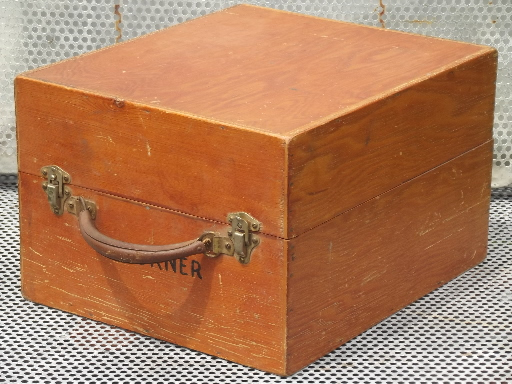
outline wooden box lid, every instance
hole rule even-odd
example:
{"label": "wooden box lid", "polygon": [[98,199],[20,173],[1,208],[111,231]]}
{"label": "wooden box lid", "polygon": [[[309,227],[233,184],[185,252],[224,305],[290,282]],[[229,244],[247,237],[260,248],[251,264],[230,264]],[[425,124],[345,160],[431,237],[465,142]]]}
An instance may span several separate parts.
{"label": "wooden box lid", "polygon": [[16,79],[16,91],[20,172],[37,174],[42,166],[55,163],[70,172],[77,185],[155,204],[211,220],[224,221],[228,211],[247,211],[264,223],[263,232],[285,238],[296,236],[348,209],[491,139],[496,53],[491,48],[249,6],[240,5],[145,36],[23,74]]}

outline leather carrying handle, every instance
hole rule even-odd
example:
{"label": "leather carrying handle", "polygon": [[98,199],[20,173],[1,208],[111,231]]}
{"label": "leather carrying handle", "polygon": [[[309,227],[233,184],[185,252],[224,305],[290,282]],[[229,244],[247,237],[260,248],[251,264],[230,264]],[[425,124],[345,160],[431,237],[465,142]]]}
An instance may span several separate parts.
{"label": "leather carrying handle", "polygon": [[81,209],[78,214],[80,231],[86,242],[97,252],[106,257],[119,262],[137,264],[146,264],[157,263],[181,258],[197,254],[207,253],[207,248],[205,243],[199,239],[181,243],[166,245],[143,245],[128,243],[111,238],[101,233],[96,227],[91,214],[85,207],[85,201],[80,197],[81,204]]}

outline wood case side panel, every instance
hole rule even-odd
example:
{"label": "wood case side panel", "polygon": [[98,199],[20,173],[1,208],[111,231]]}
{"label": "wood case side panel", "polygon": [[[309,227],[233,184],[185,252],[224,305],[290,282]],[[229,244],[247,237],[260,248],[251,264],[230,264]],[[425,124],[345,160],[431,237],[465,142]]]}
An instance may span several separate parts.
{"label": "wood case side panel", "polygon": [[224,222],[229,212],[246,211],[263,223],[263,232],[284,238],[285,206],[285,141],[278,137],[173,113],[153,107],[24,78],[19,76],[16,80],[16,100],[19,170],[39,176],[41,167],[52,164],[60,166],[71,175],[73,184],[156,205],[204,218]]}
{"label": "wood case side panel", "polygon": [[[89,247],[80,235],[76,216],[66,213],[59,217],[52,213],[41,186],[43,179],[29,174],[19,173],[21,249],[21,272],[22,294],[29,300],[217,356],[256,368],[284,375],[285,338],[286,262],[283,251],[286,241],[265,235],[261,236],[261,244],[256,248],[248,265],[241,265],[233,257],[223,256],[214,259],[199,254],[179,261],[149,265],[133,265],[116,262],[99,255]],[[96,202],[98,206],[97,227],[107,235],[126,241],[144,244],[165,244],[190,240],[208,229],[226,234],[227,226],[94,192],[71,185],[73,195],[81,195]]]}
{"label": "wood case side panel", "polygon": [[312,129],[297,136],[289,143],[289,179],[288,238],[294,237],[331,219],[341,213],[479,145],[492,139],[492,131],[497,57],[494,50],[487,53],[383,99],[376,101],[316,129]]}
{"label": "wood case side panel", "polygon": [[415,300],[421,297],[482,261],[486,254],[490,191],[490,179],[492,159],[492,141],[481,146],[443,165],[359,206],[316,228],[290,241],[289,246],[287,348],[287,374],[293,373],[339,346]]}

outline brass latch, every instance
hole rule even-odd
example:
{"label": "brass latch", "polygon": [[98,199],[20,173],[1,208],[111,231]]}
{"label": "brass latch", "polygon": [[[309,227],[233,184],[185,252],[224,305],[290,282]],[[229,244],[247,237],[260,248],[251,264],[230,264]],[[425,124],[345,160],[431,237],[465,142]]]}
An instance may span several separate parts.
{"label": "brass latch", "polygon": [[240,263],[245,264],[249,263],[251,254],[255,247],[259,245],[261,239],[253,233],[261,230],[261,223],[250,215],[244,212],[237,212],[228,215],[227,220],[231,224],[231,228],[228,232],[228,236],[222,236],[213,232],[208,232],[202,235],[200,239],[208,246],[207,256],[215,257],[221,254],[234,256]]}
{"label": "brass latch", "polygon": [[240,263],[247,264],[250,260],[250,256],[253,250],[259,243],[259,236],[252,234],[259,231],[261,225],[259,221],[258,221],[248,214],[244,212],[240,212],[236,213],[228,214],[228,222],[232,225],[232,230],[228,231],[228,235],[232,240],[234,248],[234,256]]}
{"label": "brass latch", "polygon": [[42,167],[41,170],[41,174],[48,180],[43,183],[42,188],[46,193],[52,212],[58,215],[64,214],[64,204],[67,198],[71,195],[71,191],[64,185],[70,183],[71,179],[70,175],[59,167],[54,165]]}

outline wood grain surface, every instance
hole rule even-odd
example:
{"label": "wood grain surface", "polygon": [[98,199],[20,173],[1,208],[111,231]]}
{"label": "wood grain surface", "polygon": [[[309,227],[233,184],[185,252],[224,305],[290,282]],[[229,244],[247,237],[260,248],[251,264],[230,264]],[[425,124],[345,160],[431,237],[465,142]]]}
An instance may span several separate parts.
{"label": "wood grain surface", "polygon": [[291,374],[324,355],[388,316],[482,261],[486,254],[492,156],[492,142],[488,142],[473,150],[361,205],[310,231],[289,241],[287,345],[287,373]]}
{"label": "wood grain surface", "polygon": [[[286,261],[283,240],[263,235],[261,242],[248,265],[239,264],[233,257],[223,256],[213,259],[201,255],[189,257],[174,265],[175,273],[172,263],[156,265],[131,265],[113,261],[98,254],[88,246],[79,233],[77,218],[67,213],[59,217],[52,213],[41,186],[43,179],[20,172],[21,282],[23,295],[28,299],[42,304],[174,343],[267,371],[284,374],[286,303]],[[121,240],[144,244],[165,244],[190,240],[207,230],[225,233],[228,226],[170,212],[154,207],[71,186],[73,193],[94,200],[98,205],[97,227],[107,235]]]}
{"label": "wood grain surface", "polygon": [[231,125],[243,126],[285,135],[292,131],[327,118],[333,114],[342,115],[344,110],[352,108],[368,99],[381,98],[396,87],[405,87],[450,66],[491,49],[486,47],[387,30],[245,5],[240,5],[105,49],[33,71],[28,76],[32,78],[122,99],[202,117]]}
{"label": "wood grain surface", "polygon": [[494,51],[482,55],[386,98],[365,106],[326,124],[299,134],[292,139],[288,145],[289,169],[288,214],[288,238],[294,237],[377,195],[394,187],[487,141],[492,139],[493,118],[497,57]]}

